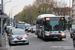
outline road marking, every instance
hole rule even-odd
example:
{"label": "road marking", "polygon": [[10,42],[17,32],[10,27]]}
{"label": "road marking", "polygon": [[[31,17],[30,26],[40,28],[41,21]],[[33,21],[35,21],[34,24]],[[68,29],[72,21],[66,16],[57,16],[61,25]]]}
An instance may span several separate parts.
{"label": "road marking", "polygon": [[74,47],[72,46],[50,46],[50,48],[52,48],[57,49],[55,48],[63,49],[61,48],[66,49],[68,50],[69,49],[74,49]]}

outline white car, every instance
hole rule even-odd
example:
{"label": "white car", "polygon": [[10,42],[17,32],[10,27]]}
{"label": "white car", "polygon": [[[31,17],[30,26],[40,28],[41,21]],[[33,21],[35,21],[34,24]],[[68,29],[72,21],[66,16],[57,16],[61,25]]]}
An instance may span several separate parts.
{"label": "white car", "polygon": [[11,35],[10,33],[8,38],[9,40],[9,45],[16,44],[29,44],[28,37],[27,33],[23,30],[21,29],[15,29],[11,31]]}

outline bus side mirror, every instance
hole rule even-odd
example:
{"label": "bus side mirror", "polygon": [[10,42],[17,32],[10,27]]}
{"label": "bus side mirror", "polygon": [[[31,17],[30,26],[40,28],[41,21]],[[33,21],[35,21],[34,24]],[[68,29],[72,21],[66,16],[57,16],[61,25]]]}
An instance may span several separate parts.
{"label": "bus side mirror", "polygon": [[45,25],[45,21],[43,21],[44,26]]}

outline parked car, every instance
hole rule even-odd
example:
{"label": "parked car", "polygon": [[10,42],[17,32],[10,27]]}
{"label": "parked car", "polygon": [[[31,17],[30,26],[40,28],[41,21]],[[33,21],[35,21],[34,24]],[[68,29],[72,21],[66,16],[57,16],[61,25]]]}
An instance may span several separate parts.
{"label": "parked car", "polygon": [[18,24],[17,23],[16,28],[24,29],[25,28],[25,24]]}
{"label": "parked car", "polygon": [[13,26],[6,26],[6,32],[8,35],[9,28]]}
{"label": "parked car", "polygon": [[36,30],[36,26],[33,26],[32,30],[31,28],[31,33],[34,33]]}
{"label": "parked car", "polygon": [[25,31],[27,31],[30,26],[31,28],[31,25],[29,24],[25,24],[25,28],[26,26]]}
{"label": "parked car", "polygon": [[12,33],[8,35],[10,36],[8,37],[9,41],[9,45],[16,44],[29,44],[28,37],[27,33],[22,29],[14,29],[10,32]]}
{"label": "parked car", "polygon": [[30,32],[31,32],[32,27],[29,27],[27,31]]}
{"label": "parked car", "polygon": [[73,38],[73,44],[75,48],[75,32],[74,30],[73,36],[72,40]]}
{"label": "parked car", "polygon": [[14,27],[10,27],[8,30],[8,34],[6,35],[10,34],[12,29],[17,29]]}
{"label": "parked car", "polygon": [[70,36],[72,38],[73,38],[73,34],[75,30],[74,28],[72,31],[71,29]]}

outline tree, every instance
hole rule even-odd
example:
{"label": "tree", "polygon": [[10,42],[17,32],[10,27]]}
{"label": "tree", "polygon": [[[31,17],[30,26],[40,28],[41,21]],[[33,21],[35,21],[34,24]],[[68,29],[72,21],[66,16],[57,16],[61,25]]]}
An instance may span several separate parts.
{"label": "tree", "polygon": [[[60,0],[61,1],[51,0],[35,0],[34,4],[32,5],[25,6],[21,12],[19,13],[18,14],[19,19],[25,22],[33,24],[31,23],[35,22],[36,18],[36,17],[41,14],[48,13],[52,14],[54,12],[53,9],[54,8],[59,7],[65,7],[66,6],[66,2],[65,4],[63,0],[63,2]],[[25,13],[26,17],[22,16],[23,15],[24,15]],[[56,9],[55,13],[57,11]],[[39,13],[40,10],[40,14]],[[61,6],[61,5],[62,5],[63,6]]]}

